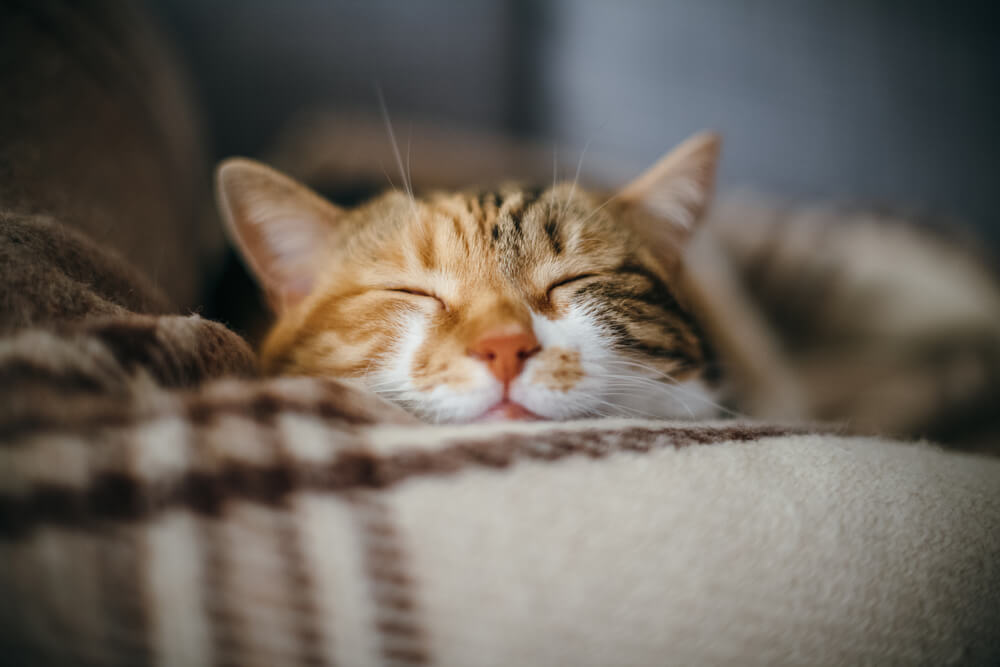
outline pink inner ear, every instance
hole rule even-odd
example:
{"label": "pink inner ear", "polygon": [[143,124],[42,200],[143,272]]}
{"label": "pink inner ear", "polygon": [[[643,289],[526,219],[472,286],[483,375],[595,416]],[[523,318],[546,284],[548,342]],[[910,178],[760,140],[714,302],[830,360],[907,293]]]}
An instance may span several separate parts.
{"label": "pink inner ear", "polygon": [[342,210],[294,180],[262,164],[243,158],[233,158],[220,165],[218,173],[219,200],[230,235],[259,282],[265,289],[273,308],[280,312],[300,302],[310,294],[314,286],[314,271],[317,267],[318,254],[324,251]]}
{"label": "pink inner ear", "polygon": [[280,285],[272,284],[266,286],[266,290],[273,309],[279,314],[300,303],[311,293],[313,286],[313,281],[303,276],[286,281]]}
{"label": "pink inner ear", "polygon": [[289,281],[285,286],[284,290],[288,298],[297,303],[299,301],[305,298],[312,290],[314,281],[304,276],[298,276]]}
{"label": "pink inner ear", "polygon": [[719,150],[719,138],[711,133],[701,133],[688,139],[627,186],[620,193],[623,200],[638,205],[654,216],[668,223],[679,232],[672,241],[685,241],[702,216],[712,196]]}

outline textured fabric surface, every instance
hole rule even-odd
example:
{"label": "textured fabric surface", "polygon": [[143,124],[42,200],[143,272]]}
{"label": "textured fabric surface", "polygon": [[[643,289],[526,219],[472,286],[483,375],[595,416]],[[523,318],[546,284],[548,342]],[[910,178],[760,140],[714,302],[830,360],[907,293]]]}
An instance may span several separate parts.
{"label": "textured fabric surface", "polygon": [[0,589],[4,593],[2,651],[26,664],[438,665],[861,664],[995,664],[1000,657],[1000,460],[944,452],[930,446],[804,433],[766,425],[615,422],[483,427],[415,427],[406,416],[332,382],[305,379],[215,383],[190,393],[149,392],[128,419],[115,409],[43,428],[6,430],[0,486]]}
{"label": "textured fabric surface", "polygon": [[198,117],[169,47],[146,14],[144,3],[131,0],[91,0],[85,3],[62,0],[4,0],[0,10],[0,216],[48,216],[125,256],[178,307],[188,308],[198,304],[207,262],[216,261],[222,246],[221,229],[215,224],[204,224],[209,201],[209,172],[200,141]]}

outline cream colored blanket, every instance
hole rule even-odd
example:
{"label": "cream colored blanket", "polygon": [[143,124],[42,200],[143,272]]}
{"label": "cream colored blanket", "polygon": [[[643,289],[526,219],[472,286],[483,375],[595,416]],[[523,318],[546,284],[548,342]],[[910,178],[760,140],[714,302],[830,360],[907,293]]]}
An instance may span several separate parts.
{"label": "cream colored blanket", "polygon": [[247,665],[991,665],[1000,660],[1000,460],[948,453],[930,446],[809,433],[756,424],[601,421],[542,425],[431,427],[412,424],[406,416],[334,383],[307,379],[260,382],[221,381],[184,394],[149,389],[131,405],[111,404],[47,426],[6,423],[0,468],[0,575],[2,654],[14,664]]}

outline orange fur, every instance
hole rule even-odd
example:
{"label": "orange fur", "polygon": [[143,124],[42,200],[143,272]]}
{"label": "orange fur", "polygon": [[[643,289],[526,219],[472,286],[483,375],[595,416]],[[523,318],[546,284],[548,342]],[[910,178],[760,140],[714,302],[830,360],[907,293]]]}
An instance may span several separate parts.
{"label": "orange fur", "polygon": [[[469,352],[484,336],[531,334],[539,318],[556,323],[572,312],[588,321],[621,362],[637,363],[678,380],[699,376],[710,361],[704,340],[675,287],[679,249],[709,197],[717,142],[710,137],[685,148],[696,169],[672,156],[613,199],[564,182],[541,190],[506,183],[495,190],[432,193],[416,199],[393,190],[349,212],[319,204],[313,194],[263,166],[243,160],[224,164],[220,171],[220,198],[234,237],[263,283],[277,293],[278,320],[261,348],[261,363],[268,373],[351,377],[366,380],[405,357],[408,392],[418,396],[446,386],[450,392],[476,391],[484,382],[483,363]],[[580,350],[550,341],[527,365],[522,382],[537,382],[551,392],[571,393],[588,377]],[[672,202],[656,198],[659,179],[681,190]],[[303,295],[281,285],[311,285]],[[671,209],[682,212],[676,222],[663,217]],[[280,196],[270,195],[267,179],[273,179]],[[284,248],[283,234],[295,241]],[[700,187],[697,202],[688,199]],[[413,350],[406,341],[420,339]]]}

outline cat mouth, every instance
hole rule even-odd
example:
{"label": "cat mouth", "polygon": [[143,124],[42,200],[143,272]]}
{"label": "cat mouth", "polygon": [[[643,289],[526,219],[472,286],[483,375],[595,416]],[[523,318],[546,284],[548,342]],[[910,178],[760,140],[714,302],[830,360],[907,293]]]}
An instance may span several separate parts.
{"label": "cat mouth", "polygon": [[520,404],[504,399],[498,403],[473,421],[479,422],[510,421],[536,421],[546,419],[525,408]]}

